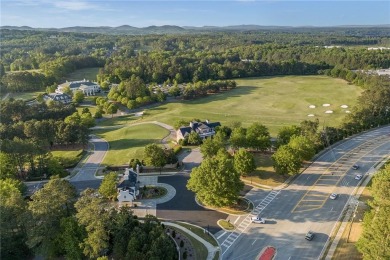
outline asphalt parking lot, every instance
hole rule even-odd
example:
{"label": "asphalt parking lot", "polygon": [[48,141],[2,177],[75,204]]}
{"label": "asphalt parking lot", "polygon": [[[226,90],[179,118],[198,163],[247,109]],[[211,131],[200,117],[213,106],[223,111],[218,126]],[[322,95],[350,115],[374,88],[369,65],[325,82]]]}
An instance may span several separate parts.
{"label": "asphalt parking lot", "polygon": [[170,176],[162,176],[158,177],[158,183],[166,183],[172,185],[176,190],[176,196],[171,200],[165,203],[157,205],[157,217],[168,220],[183,221],[200,226],[206,229],[209,228],[209,231],[214,234],[222,229],[217,224],[218,219],[225,219],[228,215],[226,214],[206,209],[198,205],[195,201],[195,194],[186,188],[187,181],[189,178],[190,173],[182,173]]}

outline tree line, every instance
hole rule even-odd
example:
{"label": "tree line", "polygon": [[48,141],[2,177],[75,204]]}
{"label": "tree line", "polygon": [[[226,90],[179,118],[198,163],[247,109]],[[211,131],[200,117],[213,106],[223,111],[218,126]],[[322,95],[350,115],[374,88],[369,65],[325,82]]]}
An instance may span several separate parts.
{"label": "tree line", "polygon": [[95,122],[90,112],[86,110],[80,115],[73,105],[66,105],[54,103],[50,105],[43,103],[32,105],[27,105],[26,102],[19,100],[9,100],[1,103],[1,116],[0,129],[1,149],[1,163],[8,166],[0,173],[4,178],[14,178],[23,180],[34,177],[44,176],[48,177],[57,174],[61,175],[65,174],[63,167],[62,162],[52,156],[49,150],[54,146],[86,145],[89,138],[89,127],[94,126]]}
{"label": "tree line", "polygon": [[68,259],[108,259],[112,257],[116,259],[158,259],[175,260],[178,255],[173,241],[166,235],[164,227],[155,217],[149,215],[141,222],[128,207],[115,208],[110,206],[108,199],[104,197],[96,190],[88,189],[78,196],[75,189],[68,181],[53,177],[44,187],[35,192],[28,201],[24,200],[18,182],[0,179],[1,194],[0,201],[0,209],[2,213],[0,217],[2,239],[1,240],[1,259],[25,259],[36,255],[43,256],[46,260],[61,257]]}

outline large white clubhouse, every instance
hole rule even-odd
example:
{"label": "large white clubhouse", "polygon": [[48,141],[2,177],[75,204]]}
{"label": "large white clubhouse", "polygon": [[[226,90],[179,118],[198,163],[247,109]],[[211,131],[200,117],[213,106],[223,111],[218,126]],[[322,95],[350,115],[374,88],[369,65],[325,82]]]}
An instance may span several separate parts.
{"label": "large white clubhouse", "polygon": [[66,81],[66,82],[59,85],[55,91],[56,93],[63,94],[66,87],[69,87],[72,92],[81,91],[87,96],[95,95],[97,93],[101,91],[100,85],[97,83],[89,81],[84,79],[85,80],[79,81],[74,81],[70,82]]}

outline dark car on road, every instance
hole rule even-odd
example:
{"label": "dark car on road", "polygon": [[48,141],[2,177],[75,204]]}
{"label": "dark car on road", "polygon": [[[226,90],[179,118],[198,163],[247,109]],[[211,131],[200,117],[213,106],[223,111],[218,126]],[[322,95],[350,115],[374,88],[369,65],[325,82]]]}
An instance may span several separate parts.
{"label": "dark car on road", "polygon": [[309,241],[311,241],[314,237],[314,232],[310,231],[309,230],[305,236],[305,239]]}

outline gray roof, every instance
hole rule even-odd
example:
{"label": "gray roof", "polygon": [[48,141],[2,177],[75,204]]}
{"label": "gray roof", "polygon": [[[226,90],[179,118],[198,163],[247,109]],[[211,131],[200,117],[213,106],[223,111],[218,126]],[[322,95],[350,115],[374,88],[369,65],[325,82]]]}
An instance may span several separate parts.
{"label": "gray roof", "polygon": [[68,101],[73,99],[68,95],[64,93],[60,94],[61,93],[52,93],[45,95],[45,96],[55,101]]}
{"label": "gray roof", "polygon": [[198,129],[203,130],[201,129],[213,128],[213,129],[218,126],[221,126],[220,122],[206,123],[208,122],[199,122],[193,121],[195,122],[191,122],[192,126],[192,128],[189,126],[184,127],[180,127],[179,130],[184,137],[187,134],[191,133],[192,130],[196,131]]}
{"label": "gray roof", "polygon": [[123,179],[117,186],[117,188],[125,188],[136,187],[137,179],[137,174],[133,171],[129,170],[129,179]]}
{"label": "gray roof", "polygon": [[92,82],[88,80],[84,80],[82,81],[78,81],[66,82],[62,84],[58,85],[61,87],[65,86],[69,86],[71,89],[74,88],[78,88],[82,85],[89,86],[93,86],[98,84],[93,82]]}

